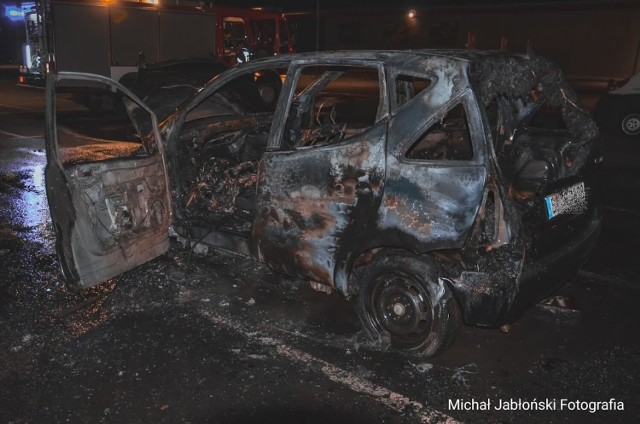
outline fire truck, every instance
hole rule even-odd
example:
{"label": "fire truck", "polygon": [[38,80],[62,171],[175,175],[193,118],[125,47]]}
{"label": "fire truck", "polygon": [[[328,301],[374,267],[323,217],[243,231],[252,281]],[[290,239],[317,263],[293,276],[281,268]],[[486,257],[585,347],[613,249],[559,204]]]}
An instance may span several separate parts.
{"label": "fire truck", "polygon": [[117,81],[125,74],[137,71],[143,56],[145,63],[163,63],[177,59],[196,58],[234,65],[239,46],[245,47],[256,57],[276,55],[294,51],[291,35],[283,14],[261,10],[224,7],[162,5],[153,0],[148,3],[108,0],[99,1],[65,0],[40,0],[35,2],[26,2],[21,5],[26,31],[26,41],[23,52],[24,62],[20,68],[19,83],[31,85],[43,85],[46,73],[45,67],[49,58],[54,55],[58,70],[88,72],[107,76]]}

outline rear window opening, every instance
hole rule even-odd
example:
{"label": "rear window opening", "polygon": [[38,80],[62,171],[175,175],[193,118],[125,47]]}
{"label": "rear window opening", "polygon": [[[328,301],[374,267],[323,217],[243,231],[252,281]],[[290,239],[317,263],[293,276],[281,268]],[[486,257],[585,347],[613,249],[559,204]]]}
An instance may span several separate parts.
{"label": "rear window opening", "polygon": [[465,161],[473,159],[473,150],[467,117],[464,106],[460,103],[451,109],[440,119],[425,131],[408,150],[405,156],[407,159],[418,160],[460,160]]}
{"label": "rear window opening", "polygon": [[538,129],[563,131],[567,131],[567,126],[563,116],[561,107],[553,107],[549,105],[548,101],[545,101],[535,112],[528,121],[527,126],[533,129]]}

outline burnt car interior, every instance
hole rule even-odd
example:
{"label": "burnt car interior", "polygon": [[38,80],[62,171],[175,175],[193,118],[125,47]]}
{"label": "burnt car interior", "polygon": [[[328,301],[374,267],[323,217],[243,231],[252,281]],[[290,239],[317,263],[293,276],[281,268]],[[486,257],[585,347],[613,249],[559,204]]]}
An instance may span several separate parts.
{"label": "burnt car interior", "polygon": [[426,130],[419,138],[417,142],[410,146],[405,156],[407,159],[424,160],[462,160],[464,161],[473,159],[473,151],[467,118],[463,104],[459,103],[451,109],[435,123]]}
{"label": "burnt car interior", "polygon": [[[509,99],[505,97],[495,97],[485,109],[493,142],[494,150],[503,175],[508,181],[513,182],[515,188],[525,191],[539,191],[553,177],[559,178],[562,170],[562,154],[564,150],[560,144],[568,144],[572,142],[572,137],[568,130],[559,108],[550,107],[548,101],[543,99],[529,99],[528,103],[520,99]],[[536,146],[535,153],[526,155],[523,150],[530,150],[531,146]]]}
{"label": "burnt car interior", "polygon": [[[534,91],[529,98],[508,98],[504,96],[495,96],[485,109],[492,137],[498,165],[510,199],[514,201],[522,216],[522,223],[530,236],[528,244],[528,259],[532,260],[552,250],[553,246],[579,233],[589,221],[589,217],[579,212],[586,211],[595,201],[592,195],[586,197],[585,186],[591,184],[590,165],[585,169],[576,168],[570,147],[575,144],[575,137],[570,133],[561,107],[551,105],[547,97],[539,97]],[[575,194],[572,200],[573,213],[556,217],[547,211],[546,198],[567,185],[573,187]]]}
{"label": "burnt car interior", "polygon": [[[180,134],[179,163],[190,165],[180,168],[180,183],[182,194],[179,203],[187,219],[193,224],[225,231],[248,238],[255,212],[255,197],[257,177],[257,165],[266,148],[276,102],[266,103],[260,95],[258,85],[245,74],[227,84],[207,98],[188,113]],[[377,121],[380,102],[379,74],[377,68],[338,66],[329,65],[304,67],[300,72],[285,129],[286,139],[282,150],[299,149],[330,144],[353,137],[372,127]],[[352,84],[357,81],[360,88],[354,95]]]}
{"label": "burnt car interior", "polygon": [[255,76],[257,72],[253,74],[244,74],[229,82],[205,99],[188,113],[180,134],[180,144],[177,152],[179,163],[189,165],[181,167],[179,184],[181,191],[179,205],[188,220],[196,225],[224,229],[247,237],[255,210],[255,191],[257,176],[257,164],[265,150],[276,102],[265,102],[261,96]]}
{"label": "burnt car interior", "polygon": [[338,66],[311,66],[301,69],[285,127],[285,149],[292,148],[296,149],[330,144],[353,137],[372,127],[377,120],[380,96],[378,72],[375,68]]}

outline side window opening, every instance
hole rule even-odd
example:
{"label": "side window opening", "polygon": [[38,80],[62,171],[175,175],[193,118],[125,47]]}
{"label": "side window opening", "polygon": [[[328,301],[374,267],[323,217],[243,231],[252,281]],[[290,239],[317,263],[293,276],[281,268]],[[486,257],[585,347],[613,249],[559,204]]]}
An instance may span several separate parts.
{"label": "side window opening", "polygon": [[298,78],[293,99],[287,117],[285,128],[285,148],[300,148],[325,145],[349,139],[369,129],[376,123],[380,100],[380,89],[378,68],[339,66],[310,66],[302,69]]}
{"label": "side window opening", "polygon": [[157,150],[151,115],[118,90],[101,82],[68,80],[63,79],[56,85],[56,133],[58,148],[63,166],[67,167],[85,163],[127,159],[137,159],[151,156]]}
{"label": "side window opening", "polygon": [[406,75],[398,75],[395,80],[396,98],[397,106],[400,107],[429,87],[432,81],[428,79]]}
{"label": "side window opening", "polygon": [[459,103],[451,109],[440,119],[419,136],[407,151],[405,156],[407,159],[420,160],[473,160],[473,150],[466,111],[463,104]]}

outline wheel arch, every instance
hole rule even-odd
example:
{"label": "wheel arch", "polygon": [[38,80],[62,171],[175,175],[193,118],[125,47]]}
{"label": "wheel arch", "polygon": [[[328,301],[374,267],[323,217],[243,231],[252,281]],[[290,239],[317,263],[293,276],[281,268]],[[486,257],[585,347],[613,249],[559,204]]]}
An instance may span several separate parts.
{"label": "wheel arch", "polygon": [[431,260],[437,265],[439,270],[443,271],[443,275],[439,275],[453,293],[457,303],[459,304],[458,296],[456,293],[456,288],[451,279],[455,276],[451,269],[457,261],[456,257],[461,254],[461,249],[436,249],[421,253],[417,253],[413,250],[396,246],[374,245],[358,250],[356,254],[353,253],[340,256],[337,262],[334,277],[335,287],[347,298],[355,294],[359,291],[359,278],[362,272],[358,271],[361,268],[382,256],[396,254]]}
{"label": "wheel arch", "polygon": [[367,333],[374,339],[378,339],[385,334],[389,335],[393,347],[407,354],[421,358],[426,358],[437,355],[446,349],[453,341],[460,322],[460,309],[448,279],[439,277],[443,272],[439,259],[431,252],[419,254],[400,248],[381,248],[362,252],[366,256],[371,256],[372,266],[365,268],[360,279],[362,283],[355,303],[356,311]]}

